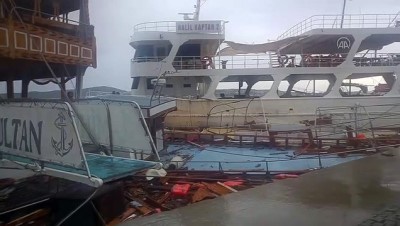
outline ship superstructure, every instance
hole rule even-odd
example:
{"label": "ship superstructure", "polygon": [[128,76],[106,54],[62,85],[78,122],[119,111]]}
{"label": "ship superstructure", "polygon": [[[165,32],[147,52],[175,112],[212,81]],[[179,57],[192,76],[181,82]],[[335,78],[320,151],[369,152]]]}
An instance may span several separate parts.
{"label": "ship superstructure", "polygon": [[[313,16],[297,24],[278,37],[276,41],[261,44],[251,45],[225,41],[225,21],[199,21],[193,20],[166,22],[155,22],[139,24],[134,27],[134,33],[130,44],[136,51],[131,63],[132,91],[134,95],[153,95],[155,86],[163,86],[158,91],[161,95],[189,99],[178,104],[178,111],[189,114],[189,104],[193,113],[204,116],[210,115],[214,106],[240,99],[244,106],[250,104],[245,101],[260,97],[263,104],[258,101],[246,110],[248,115],[267,114],[283,115],[289,113],[296,114],[314,114],[317,107],[332,106],[340,101],[341,105],[385,103],[398,101],[400,85],[397,79],[400,69],[400,20],[399,14],[369,14],[367,15],[327,15]],[[369,78],[380,81],[372,87],[359,82]],[[153,79],[162,77],[163,84],[156,84]],[[204,120],[200,120],[196,125],[204,125]],[[241,113],[236,112],[239,118]]]}

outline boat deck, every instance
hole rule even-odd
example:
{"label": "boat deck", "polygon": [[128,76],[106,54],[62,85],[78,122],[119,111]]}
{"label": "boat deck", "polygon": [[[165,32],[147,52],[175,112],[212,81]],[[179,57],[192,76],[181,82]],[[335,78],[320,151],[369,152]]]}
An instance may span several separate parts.
{"label": "boat deck", "polygon": [[[142,225],[240,225],[351,225],[373,225],[374,221],[368,219],[390,206],[400,204],[400,149],[393,151],[394,156],[385,156],[378,154],[328,168],[305,174],[296,179],[288,179],[250,189],[211,200],[204,201],[190,206],[123,223],[124,226],[133,225],[137,226]],[[384,221],[386,217],[378,219]]]}
{"label": "boat deck", "polygon": [[281,171],[300,171],[320,168],[321,167],[328,167],[362,158],[366,156],[365,154],[350,154],[345,157],[341,157],[334,153],[329,153],[318,155],[312,154],[296,156],[295,149],[286,149],[262,146],[229,146],[207,145],[200,147],[188,144],[170,144],[165,152],[160,152],[161,160],[165,162],[169,162],[173,156],[178,155],[184,157],[182,165],[189,170],[207,170],[212,171],[216,170],[227,171],[268,171],[272,172]]}
{"label": "boat deck", "polygon": [[[85,153],[85,157],[87,162],[90,173],[95,176],[101,179],[105,182],[110,182],[133,174],[143,170],[155,167],[157,163],[139,160],[128,159],[115,157],[111,156],[106,156],[95,154],[89,153]],[[64,174],[73,173],[86,176],[87,172],[85,171],[87,170],[70,167],[48,162],[44,162],[44,167],[60,170],[66,172]],[[7,156],[7,159],[15,161],[22,163],[32,164],[34,161],[31,159],[7,154],[3,154],[3,156]]]}

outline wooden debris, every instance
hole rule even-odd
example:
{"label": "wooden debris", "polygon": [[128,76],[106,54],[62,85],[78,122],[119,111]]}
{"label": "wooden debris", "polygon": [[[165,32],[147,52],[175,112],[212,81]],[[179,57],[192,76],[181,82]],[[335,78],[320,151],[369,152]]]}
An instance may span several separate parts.
{"label": "wooden debris", "polygon": [[238,191],[229,186],[224,184],[225,183],[217,182],[217,184],[224,187],[229,190],[233,192],[238,192]]}
{"label": "wooden debris", "polygon": [[[50,210],[48,209],[40,209],[33,212],[18,218],[11,221],[4,225],[7,226],[16,226],[28,224],[35,224],[35,226],[37,222],[35,221],[40,221],[40,223],[43,219],[41,218],[44,218],[48,216],[50,212]],[[39,225],[38,223],[37,225]]]}
{"label": "wooden debris", "polygon": [[224,186],[219,185],[221,184],[215,183],[210,183],[202,182],[202,184],[206,186],[209,190],[216,194],[221,195],[225,195],[231,193],[232,193],[232,191]]}
{"label": "wooden debris", "polygon": [[200,187],[194,194],[192,197],[192,198],[191,202],[193,203],[201,201],[208,198],[214,198],[215,196],[214,194],[210,192],[207,188]]}

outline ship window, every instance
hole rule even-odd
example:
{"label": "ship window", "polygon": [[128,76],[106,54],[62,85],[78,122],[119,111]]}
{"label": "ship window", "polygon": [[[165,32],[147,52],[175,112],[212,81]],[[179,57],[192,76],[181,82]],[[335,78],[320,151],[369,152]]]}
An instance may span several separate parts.
{"label": "ship window", "polygon": [[157,56],[160,57],[165,57],[166,55],[166,51],[165,47],[157,47],[156,52]]}
{"label": "ship window", "polygon": [[293,74],[287,77],[281,81],[278,87],[278,96],[282,98],[307,97],[322,97],[329,93],[333,86],[337,78],[332,74],[309,74],[311,75],[303,74],[299,75]]}
{"label": "ship window", "polygon": [[166,88],[173,88],[173,84],[166,84]]}
{"label": "ship window", "polygon": [[173,65],[176,70],[195,69],[202,69],[203,67],[202,63],[200,58],[201,48],[200,44],[184,44],[179,47],[179,48],[176,56],[174,60]]}
{"label": "ship window", "polygon": [[273,80],[272,76],[268,75],[247,75],[241,76],[233,75],[225,78],[219,82],[217,87],[214,93],[217,98],[226,99],[232,98],[237,99],[246,98],[261,97],[265,95],[271,88],[274,81]]}
{"label": "ship window", "polygon": [[191,86],[191,84],[183,84],[183,87],[186,88],[190,88]]}
{"label": "ship window", "polygon": [[396,76],[392,72],[387,74],[353,74],[346,78],[342,83],[339,92],[343,97],[360,96],[382,96],[390,92],[396,80]]}
{"label": "ship window", "polygon": [[201,50],[200,44],[184,44],[180,46],[177,53],[177,56],[200,56],[200,48]]}
{"label": "ship window", "polygon": [[147,78],[146,82],[147,84],[147,89],[154,89],[154,86],[151,81],[155,78]]}
{"label": "ship window", "polygon": [[141,45],[137,47],[135,53],[135,59],[141,59],[141,58],[145,60],[146,58],[153,57],[154,55],[153,49],[154,49],[153,45]]}
{"label": "ship window", "polygon": [[139,84],[140,80],[140,77],[134,77],[133,80],[131,89],[138,89]]}

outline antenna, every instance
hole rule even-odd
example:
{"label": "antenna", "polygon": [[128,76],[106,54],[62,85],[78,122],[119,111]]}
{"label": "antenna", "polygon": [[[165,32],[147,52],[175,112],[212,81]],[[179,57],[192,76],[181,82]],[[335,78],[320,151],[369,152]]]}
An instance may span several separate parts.
{"label": "antenna", "polygon": [[[197,21],[199,20],[201,5],[202,0],[197,0],[196,5],[194,5],[195,11],[194,13],[179,13],[179,15],[183,15],[185,21],[186,20],[192,20]],[[192,18],[188,16],[191,16],[189,15],[193,16]],[[205,1],[207,0],[203,0]]]}
{"label": "antenna", "polygon": [[195,14],[194,12],[193,20],[197,21],[199,20],[200,12],[201,4],[201,0],[197,0],[197,2],[195,6],[194,5],[195,9]]}
{"label": "antenna", "polygon": [[342,13],[341,17],[341,21],[340,28],[343,28],[344,17],[346,5],[346,1],[348,0],[344,0],[343,3]]}

